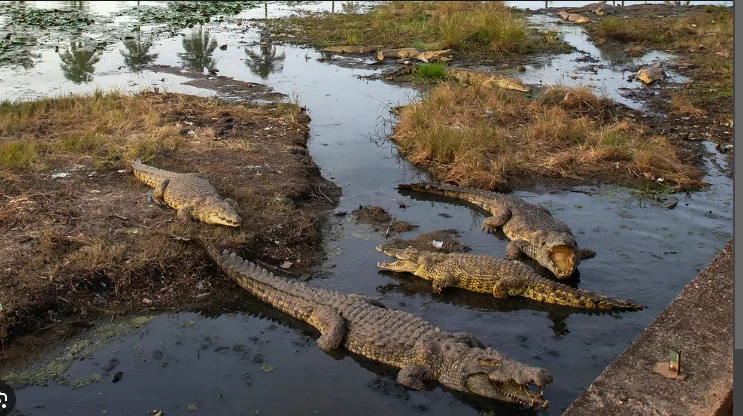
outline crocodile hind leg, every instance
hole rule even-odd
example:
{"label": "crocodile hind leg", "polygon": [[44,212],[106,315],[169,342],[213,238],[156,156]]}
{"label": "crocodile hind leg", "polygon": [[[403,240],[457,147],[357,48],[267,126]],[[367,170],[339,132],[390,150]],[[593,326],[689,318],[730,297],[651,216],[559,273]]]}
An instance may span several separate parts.
{"label": "crocodile hind leg", "polygon": [[498,227],[502,227],[511,217],[511,211],[507,208],[489,207],[491,212],[493,215],[485,219],[482,223],[482,230],[490,233],[494,233]]}
{"label": "crocodile hind leg", "polygon": [[154,203],[161,206],[165,206],[166,204],[164,200],[164,194],[167,187],[169,183],[169,179],[164,179],[153,189],[152,199]]}
{"label": "crocodile hind leg", "polygon": [[597,254],[594,250],[583,248],[584,249],[580,249],[581,259],[582,260],[590,259],[596,256]]}
{"label": "crocodile hind leg", "polygon": [[522,255],[526,253],[526,249],[530,243],[525,240],[512,240],[507,244],[506,249],[506,258],[513,260],[519,259]]}
{"label": "crocodile hind leg", "polygon": [[317,339],[317,343],[321,350],[328,352],[339,348],[345,336],[346,330],[346,321],[335,310],[326,306],[319,306],[314,308],[307,320],[308,323],[318,329],[322,335]]}
{"label": "crocodile hind leg", "polygon": [[427,381],[432,379],[431,371],[425,367],[421,366],[409,366],[401,369],[398,374],[397,379],[400,384],[411,389],[420,391],[425,389],[424,381]]}

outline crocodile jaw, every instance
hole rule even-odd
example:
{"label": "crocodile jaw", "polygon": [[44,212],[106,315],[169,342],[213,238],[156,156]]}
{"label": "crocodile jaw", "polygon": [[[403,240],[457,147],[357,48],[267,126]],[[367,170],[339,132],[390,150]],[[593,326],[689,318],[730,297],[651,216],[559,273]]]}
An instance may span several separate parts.
{"label": "crocodile jaw", "polygon": [[530,389],[529,385],[520,384],[512,380],[504,381],[491,380],[486,373],[472,374],[467,378],[466,383],[467,388],[473,393],[478,395],[495,399],[502,401],[514,403],[532,407],[540,407],[544,408],[548,407],[548,401],[544,399],[543,392],[538,393]]}
{"label": "crocodile jaw", "polygon": [[206,217],[202,221],[209,224],[230,226],[231,227],[239,227],[242,221],[240,216],[230,207],[221,207],[221,209],[217,209],[209,212]]}
{"label": "crocodile jaw", "polygon": [[419,266],[417,262],[410,260],[399,260],[392,263],[385,263],[379,262],[378,265],[379,268],[396,272],[404,272],[413,273],[417,270]]}
{"label": "crocodile jaw", "polygon": [[575,271],[577,266],[576,257],[575,249],[572,247],[564,245],[557,245],[549,248],[548,251],[548,256],[551,270],[558,278],[563,279],[572,275]]}
{"label": "crocodile jaw", "polygon": [[403,249],[385,247],[382,245],[376,246],[377,252],[381,252],[391,257],[397,258],[401,260],[416,260],[420,254],[418,250],[413,247],[410,247]]}

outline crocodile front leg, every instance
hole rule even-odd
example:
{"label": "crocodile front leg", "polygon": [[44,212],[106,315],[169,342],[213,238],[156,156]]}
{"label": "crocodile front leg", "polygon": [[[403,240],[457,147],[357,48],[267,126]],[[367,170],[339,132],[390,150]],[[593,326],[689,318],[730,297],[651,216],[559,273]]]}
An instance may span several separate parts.
{"label": "crocodile front leg", "polygon": [[444,288],[455,284],[457,279],[452,274],[448,273],[444,273],[440,274],[436,274],[432,280],[432,284],[433,290],[437,293],[441,293]]}
{"label": "crocodile front leg", "polygon": [[509,221],[511,217],[511,212],[509,208],[503,207],[489,207],[489,209],[493,215],[485,219],[482,223],[482,230],[490,233],[494,233],[498,227],[502,227],[505,223]]}
{"label": "crocodile front leg", "polygon": [[169,183],[169,179],[164,179],[153,189],[152,199],[154,203],[160,206],[165,206],[166,204],[164,200],[164,194],[167,187]]}
{"label": "crocodile front leg", "polygon": [[191,206],[184,206],[180,208],[179,208],[177,212],[177,217],[180,221],[187,222],[191,221],[193,219],[192,215],[193,207]]}
{"label": "crocodile front leg", "polygon": [[346,334],[346,321],[333,309],[326,306],[316,306],[307,319],[308,323],[318,329],[322,335],[317,339],[317,343],[321,350],[328,352],[339,348]]}
{"label": "crocodile front leg", "polygon": [[421,366],[409,366],[401,369],[398,374],[397,379],[400,384],[411,389],[420,391],[425,389],[424,381],[430,380],[433,378],[431,372],[428,368]]}
{"label": "crocodile front leg", "polygon": [[527,240],[512,240],[507,244],[506,249],[506,258],[513,260],[519,259],[523,255],[521,254],[526,254],[526,250],[530,244]]}

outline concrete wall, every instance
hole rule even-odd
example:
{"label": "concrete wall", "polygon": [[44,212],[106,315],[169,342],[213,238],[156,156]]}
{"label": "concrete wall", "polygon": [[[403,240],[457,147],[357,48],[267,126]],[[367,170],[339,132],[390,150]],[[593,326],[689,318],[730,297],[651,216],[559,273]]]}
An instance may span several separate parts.
{"label": "concrete wall", "polygon": [[[563,415],[567,416],[608,415],[732,415],[733,363],[733,244],[731,240],[719,255],[686,286],[678,296],[588,388],[580,394]],[[686,376],[684,380],[667,378],[651,370],[657,362],[667,362],[669,350],[680,352],[680,374]]]}

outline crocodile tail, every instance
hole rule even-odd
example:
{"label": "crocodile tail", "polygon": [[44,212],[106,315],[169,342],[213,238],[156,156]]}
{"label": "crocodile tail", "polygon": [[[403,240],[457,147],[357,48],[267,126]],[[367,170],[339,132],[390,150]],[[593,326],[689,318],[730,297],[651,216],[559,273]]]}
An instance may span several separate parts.
{"label": "crocodile tail", "polygon": [[493,200],[506,197],[506,195],[499,193],[459,187],[454,185],[439,183],[430,183],[420,182],[422,183],[399,184],[396,189],[409,190],[423,192],[445,196],[466,201],[487,209]]}
{"label": "crocodile tail", "polygon": [[155,188],[163,179],[172,178],[178,175],[173,172],[153,167],[142,163],[141,158],[138,158],[130,164],[136,178],[138,179],[147,185]]}
{"label": "crocodile tail", "polygon": [[587,309],[593,309],[605,311],[621,311],[642,310],[643,306],[626,301],[608,297],[588,291],[571,287],[539,276],[533,276],[529,278],[530,283],[521,296],[547,303],[569,306]]}

